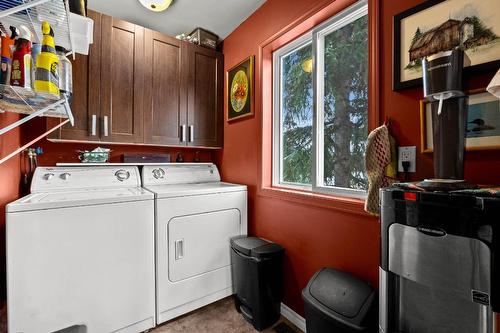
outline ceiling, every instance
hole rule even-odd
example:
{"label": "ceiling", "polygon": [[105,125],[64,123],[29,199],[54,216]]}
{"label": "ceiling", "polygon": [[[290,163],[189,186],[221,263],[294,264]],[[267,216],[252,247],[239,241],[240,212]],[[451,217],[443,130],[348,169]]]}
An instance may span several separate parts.
{"label": "ceiling", "polygon": [[174,0],[173,4],[166,11],[158,13],[153,12],[145,8],[136,0],[88,0],[88,8],[102,13],[128,21],[172,36],[182,33],[188,34],[197,27],[201,27],[218,35],[221,41],[226,37],[258,8],[266,1],[264,0]]}

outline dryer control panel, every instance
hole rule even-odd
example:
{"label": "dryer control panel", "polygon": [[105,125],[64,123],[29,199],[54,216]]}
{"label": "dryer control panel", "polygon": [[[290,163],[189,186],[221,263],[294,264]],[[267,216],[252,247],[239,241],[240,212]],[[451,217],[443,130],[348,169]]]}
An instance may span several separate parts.
{"label": "dryer control panel", "polygon": [[140,174],[138,168],[134,166],[90,166],[88,167],[38,167],[35,171],[32,182],[31,189],[31,193],[46,192],[64,190],[73,190],[93,188],[140,187],[141,185]]}
{"label": "dryer control panel", "polygon": [[186,184],[194,183],[221,182],[221,180],[219,172],[215,164],[185,165],[179,164],[177,165],[148,165],[143,167],[142,174],[142,186],[155,185]]}

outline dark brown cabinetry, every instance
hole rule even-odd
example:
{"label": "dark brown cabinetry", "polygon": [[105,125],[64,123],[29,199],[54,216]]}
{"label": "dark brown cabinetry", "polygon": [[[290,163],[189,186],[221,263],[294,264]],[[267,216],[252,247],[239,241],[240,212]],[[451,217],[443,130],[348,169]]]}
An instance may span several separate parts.
{"label": "dark brown cabinetry", "polygon": [[[100,61],[101,29],[101,14],[89,10],[88,15],[94,22],[93,42],[90,46],[88,56],[77,54],[74,60],[70,57],[72,63],[73,75],[73,97],[71,107],[74,118],[74,126],[68,124],[49,135],[49,139],[56,139],[80,141],[99,141],[100,129]],[[62,120],[55,118],[47,118],[48,127],[52,127]]]}
{"label": "dark brown cabinetry", "polygon": [[222,146],[222,138],[223,114],[221,111],[223,108],[223,58],[221,54],[209,49],[199,47],[189,44],[188,51],[189,66],[188,85],[188,145],[214,147]]}
{"label": "dark brown cabinetry", "polygon": [[151,30],[146,29],[145,48],[146,61],[144,91],[144,121],[145,143],[165,145],[182,145],[181,128],[186,121],[187,100],[186,77],[185,73],[188,65],[185,55],[186,44],[176,39]]}
{"label": "dark brown cabinetry", "polygon": [[222,147],[223,109],[223,56],[216,51],[193,45],[145,28],[101,14],[89,11],[89,15],[94,21],[94,40],[88,56],[79,55],[73,65],[74,99],[71,107],[75,117],[75,127],[66,126],[49,137],[58,141],[97,141],[109,143],[128,143],[173,146]]}
{"label": "dark brown cabinetry", "polygon": [[143,97],[144,69],[146,65],[144,61],[144,28],[106,15],[102,15],[101,32],[101,113],[102,122],[101,140],[106,142],[135,143],[143,142]]}

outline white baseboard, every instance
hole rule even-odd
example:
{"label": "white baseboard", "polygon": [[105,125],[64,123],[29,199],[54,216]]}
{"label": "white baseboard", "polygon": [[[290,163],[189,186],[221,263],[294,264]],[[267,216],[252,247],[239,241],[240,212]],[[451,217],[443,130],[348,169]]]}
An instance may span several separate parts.
{"label": "white baseboard", "polygon": [[305,319],[290,308],[283,303],[281,303],[281,307],[280,312],[281,310],[281,315],[291,322],[293,324],[300,329],[305,333],[306,333],[306,324]]}

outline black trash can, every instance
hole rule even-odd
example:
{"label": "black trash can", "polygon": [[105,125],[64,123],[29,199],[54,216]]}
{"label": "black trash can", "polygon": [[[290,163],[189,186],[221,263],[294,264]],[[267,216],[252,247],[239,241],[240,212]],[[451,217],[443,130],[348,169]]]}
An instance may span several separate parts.
{"label": "black trash can", "polygon": [[267,241],[257,237],[240,237],[231,240],[232,277],[235,294],[235,305],[237,310],[242,313],[245,319],[253,325],[255,329],[260,331],[274,324],[280,317],[280,305],[282,297],[282,261],[284,250],[281,245]]}
{"label": "black trash can", "polygon": [[376,294],[372,287],[364,281],[357,278],[348,273],[334,269],[328,268],[323,268],[317,272],[310,280],[307,286],[302,292],[302,296],[305,302],[306,327],[308,333],[324,333],[333,332],[337,333],[358,332],[376,332],[377,321],[376,304]]}

